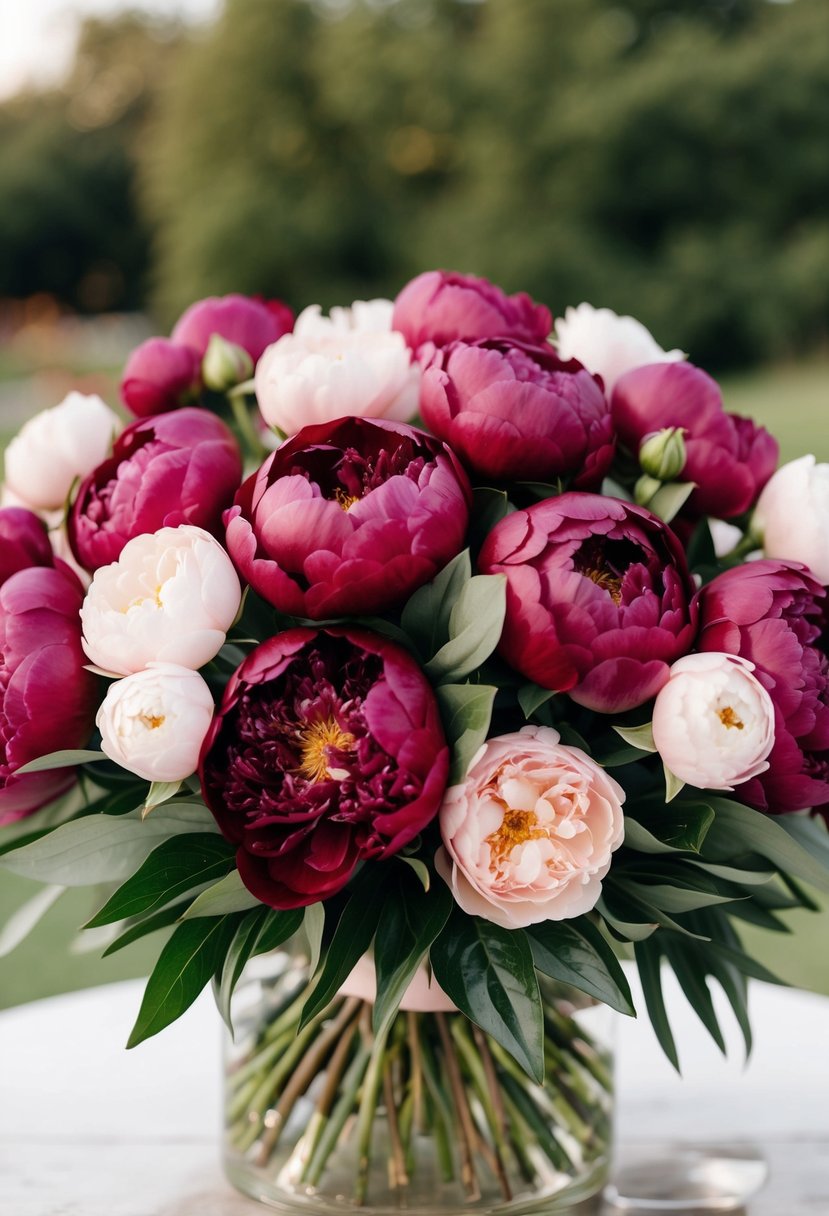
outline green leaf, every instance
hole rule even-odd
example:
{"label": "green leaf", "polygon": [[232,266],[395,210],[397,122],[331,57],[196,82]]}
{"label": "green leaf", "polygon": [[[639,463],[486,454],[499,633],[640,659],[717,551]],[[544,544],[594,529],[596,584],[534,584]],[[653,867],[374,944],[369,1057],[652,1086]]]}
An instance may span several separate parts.
{"label": "green leaf", "polygon": [[486,537],[495,526],[513,510],[504,491],[490,487],[475,487],[473,491],[473,508],[471,513],[469,531],[470,544],[476,553],[480,550]]}
{"label": "green leaf", "polygon": [[814,818],[810,812],[781,815],[775,822],[798,844],[829,870],[829,832],[824,821]]}
{"label": "green leaf", "polygon": [[657,751],[653,738],[652,723],[647,723],[638,727],[628,727],[617,725],[613,725],[612,729],[627,743],[641,752],[653,753]]}
{"label": "green leaf", "polygon": [[253,953],[257,955],[264,954],[276,949],[298,931],[303,922],[303,909],[280,910],[276,909],[268,909],[266,917],[261,927],[259,935],[255,943]]}
{"label": "green leaf", "polygon": [[[634,821],[654,838],[673,850],[699,853],[711,825],[714,821],[714,812],[705,804],[682,800],[676,801],[669,806],[660,800],[659,806],[651,813],[642,805],[636,805],[625,813],[625,844],[632,838],[644,839],[640,834],[629,832],[629,825]],[[651,847],[642,851],[652,852],[657,851]],[[631,844],[635,848],[640,848],[639,844]]]}
{"label": "green leaf", "polygon": [[325,924],[325,908],[322,902],[306,906],[304,911],[303,922],[303,927],[309,946],[309,975],[312,976],[316,973],[321,954],[323,935]]}
{"label": "green leaf", "polygon": [[530,719],[538,709],[556,695],[554,691],[542,687],[534,683],[526,683],[518,690],[517,699],[526,719]]}
{"label": "green leaf", "polygon": [[116,891],[85,927],[91,928],[112,923],[156,910],[191,891],[225,875],[234,867],[235,849],[221,837],[213,834],[189,833],[183,836],[174,836],[162,842],[131,877]]}
{"label": "green leaf", "polygon": [[137,1019],[127,1043],[128,1049],[154,1035],[177,1019],[193,1002],[211,979],[224,955],[237,928],[238,920],[233,916],[217,919],[199,919],[180,923],[163,948],[147,984]]}
{"label": "green leaf", "polygon": [[40,881],[75,887],[125,880],[164,839],[182,833],[217,831],[215,821],[207,808],[199,804],[171,804],[161,808],[145,822],[134,814],[115,817],[101,814],[84,816],[57,827],[54,831],[0,859],[0,865],[14,873]]}
{"label": "green leaf", "polygon": [[686,783],[674,774],[667,766],[663,764],[663,768],[666,790],[666,804],[671,803],[683,789]]}
{"label": "green leaf", "polygon": [[399,860],[408,866],[418,878],[425,892],[430,891],[431,881],[431,873],[425,863],[418,858],[405,856],[398,854]]}
{"label": "green leaf", "polygon": [[490,724],[494,700],[497,690],[494,686],[470,684],[444,684],[436,690],[446,736],[452,748],[452,762],[448,784],[457,784],[464,780],[470,764],[486,737]]}
{"label": "green leaf", "polygon": [[571,921],[545,921],[527,928],[535,967],[545,975],[576,988],[626,1015],[635,1015],[630,989],[619,962],[610,946],[602,936],[599,930],[583,916]]}
{"label": "green leaf", "polygon": [[83,764],[94,763],[108,760],[107,756],[101,751],[80,750],[69,750],[58,751],[35,759],[20,767],[16,771],[16,775],[21,775],[68,767],[73,767]]}
{"label": "green leaf", "polygon": [[682,914],[703,908],[732,902],[747,897],[741,894],[725,895],[683,884],[679,881],[668,883],[636,882],[625,876],[625,890],[665,913],[672,914]]}
{"label": "green leaf", "polygon": [[441,683],[456,683],[476,669],[493,653],[500,639],[506,607],[506,575],[475,575],[464,584],[451,609],[449,620],[449,639],[425,665],[425,669],[430,678]]}
{"label": "green leaf", "polygon": [[374,954],[377,979],[377,992],[373,1013],[373,1029],[377,1039],[386,1033],[399,1007],[401,1000],[434,941],[445,925],[453,906],[450,889],[442,882],[436,883],[428,893],[410,881],[390,897],[377,929]]}
{"label": "green leaf", "polygon": [[318,982],[309,996],[302,1010],[300,1029],[329,1004],[358,961],[369,948],[385,910],[387,894],[384,882],[379,880],[370,867],[365,867],[352,887],[352,894],[341,915],[323,963]]}
{"label": "green leaf", "polygon": [[715,861],[730,861],[744,855],[748,851],[757,853],[766,858],[782,871],[790,873],[822,891],[829,891],[829,867],[823,863],[822,857],[814,855],[796,839],[795,834],[781,825],[775,818],[728,800],[716,797],[706,797],[705,801],[714,811],[715,819],[706,839],[706,856]]}
{"label": "green leaf", "polygon": [[669,929],[683,936],[699,939],[700,935],[675,920],[643,895],[644,888],[621,873],[610,877],[605,882],[603,899],[612,912],[621,916],[623,920],[634,923],[638,920],[647,925],[657,924],[661,928]]}
{"label": "green leaf", "polygon": [[150,916],[142,918],[125,928],[104,950],[102,956],[106,957],[129,945],[143,937],[155,932],[169,927],[179,920],[187,907],[187,901],[185,900],[164,908]]}
{"label": "green leaf", "polygon": [[50,885],[40,890],[20,907],[6,922],[0,931],[0,958],[5,957],[22,943],[66,889],[63,885]]}
{"label": "green leaf", "polygon": [[690,482],[674,482],[664,484],[647,503],[647,509],[659,517],[666,523],[670,523],[683,507],[696,487],[696,483]]}
{"label": "green leaf", "polygon": [[244,968],[251,955],[262,928],[262,924],[267,915],[267,908],[261,907],[242,918],[230,942],[224,959],[213,980],[214,998],[221,1017],[233,1037],[234,1031],[231,1016],[231,1001],[233,993]]}
{"label": "green leaf", "polygon": [[634,950],[647,1009],[657,1038],[667,1057],[675,1069],[680,1073],[679,1062],[675,1042],[666,1011],[662,989],[660,969],[661,961],[661,949],[654,943],[647,941],[635,943]]}
{"label": "green leaf", "polygon": [[174,797],[179,791],[182,784],[181,780],[173,782],[153,782],[145,799],[143,810],[145,816],[154,810],[153,809]]}
{"label": "green leaf", "polygon": [[432,945],[430,959],[438,982],[459,1009],[504,1047],[530,1076],[540,1084],[544,1075],[543,1016],[539,987],[528,936],[521,930],[511,931],[476,917],[470,917],[456,907],[443,930]]}
{"label": "green leaf", "polygon": [[707,984],[704,964],[697,958],[692,951],[686,952],[676,940],[667,939],[664,944],[665,954],[690,1005],[722,1053],[726,1055],[726,1044],[716,1016],[710,991]]}
{"label": "green leaf", "polygon": [[719,879],[743,885],[754,886],[761,886],[771,882],[776,876],[775,872],[771,870],[746,869],[733,866],[722,865],[704,860],[700,858],[688,858],[688,863]]}
{"label": "green leaf", "polygon": [[185,913],[184,920],[210,916],[221,916],[258,907],[261,903],[244,885],[237,869],[233,871],[196,897]]}
{"label": "green leaf", "polygon": [[412,637],[424,657],[430,657],[449,638],[449,621],[452,608],[463,587],[471,579],[471,561],[469,551],[465,549],[446,565],[431,582],[418,589],[410,598],[402,611],[401,624],[404,631]]}

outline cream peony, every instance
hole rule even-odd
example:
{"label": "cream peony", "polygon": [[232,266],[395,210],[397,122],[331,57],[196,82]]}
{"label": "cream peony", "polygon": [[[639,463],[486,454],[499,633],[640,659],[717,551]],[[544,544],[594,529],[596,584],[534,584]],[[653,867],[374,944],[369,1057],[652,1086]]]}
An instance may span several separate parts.
{"label": "cream peony", "polygon": [[81,610],[84,650],[94,664],[108,672],[125,675],[142,670],[154,662],[174,663],[195,670],[214,658],[238,612],[241,600],[240,582],[228,554],[214,537],[201,528],[184,525],[138,536],[126,544],[117,561],[96,571]]}
{"label": "cream peony", "polygon": [[318,304],[305,309],[298,318],[293,332],[285,335],[264,351],[255,371],[255,390],[261,412],[268,424],[290,436],[307,425],[323,423],[346,416],[377,417],[406,422],[418,409],[420,371],[401,333],[391,330],[392,302],[384,300],[356,301],[351,308],[333,308],[329,317],[322,316]]}
{"label": "cream peony", "polygon": [[566,307],[564,318],[559,318],[555,324],[555,341],[560,357],[565,360],[576,359],[591,372],[602,377],[608,398],[617,380],[628,371],[653,363],[682,361],[687,356],[679,350],[664,351],[645,327],[633,317],[619,315],[607,308],[596,308],[585,302],[576,307]]}
{"label": "cream peony", "polygon": [[462,909],[509,929],[545,921],[574,918],[592,909],[601,894],[601,881],[610,867],[612,852],[623,842],[623,789],[582,750],[560,744],[558,731],[542,726],[525,726],[521,731],[488,740],[472,761],[464,783],[447,789],[439,819],[444,848],[437,851],[436,865]]}
{"label": "cream peony", "polygon": [[762,542],[766,557],[803,562],[821,583],[829,585],[829,463],[816,463],[814,455],[806,455],[783,466],[775,472],[761,493],[752,520],[752,530]]}
{"label": "cream peony", "polygon": [[214,706],[212,696],[206,682],[197,672],[171,663],[152,663],[144,670],[121,679],[111,685],[97,715],[96,723],[101,733],[101,748],[109,758],[127,770],[148,781],[171,782],[182,780],[195,772],[202,743],[211,724]]}
{"label": "cream peony", "polygon": [[740,657],[715,651],[686,656],[672,665],[668,681],[657,695],[653,717],[653,737],[658,752],[667,768],[682,781],[702,789],[730,790],[769,768],[767,759],[774,742],[774,706],[768,693],[753,674],[754,664]]}
{"label": "cream peony", "polygon": [[73,482],[85,477],[105,459],[121,426],[118,416],[97,396],[72,392],[58,405],[43,411],[27,421],[5,451],[5,480],[7,489],[35,511],[56,510],[64,506]]}

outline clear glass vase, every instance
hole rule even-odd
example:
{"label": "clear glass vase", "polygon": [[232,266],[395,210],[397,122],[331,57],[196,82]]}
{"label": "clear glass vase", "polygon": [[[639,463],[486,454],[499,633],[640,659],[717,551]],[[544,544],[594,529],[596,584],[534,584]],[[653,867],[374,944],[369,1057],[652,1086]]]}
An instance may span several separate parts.
{"label": "clear glass vase", "polygon": [[401,1008],[383,1045],[375,1044],[371,1029],[371,1004],[343,991],[307,1028],[297,1031],[308,979],[308,959],[294,947],[252,961],[233,996],[235,1039],[226,1050],[225,1169],[232,1183],[245,1193],[283,1212],[319,1214],[359,1212],[443,1214],[472,1211],[505,1214],[559,1213],[603,1190],[609,1170],[613,1103],[611,1038],[614,1014],[574,991],[552,985],[544,991],[546,1076],[543,1086],[531,1082],[498,1044],[457,1011],[430,1013]]}

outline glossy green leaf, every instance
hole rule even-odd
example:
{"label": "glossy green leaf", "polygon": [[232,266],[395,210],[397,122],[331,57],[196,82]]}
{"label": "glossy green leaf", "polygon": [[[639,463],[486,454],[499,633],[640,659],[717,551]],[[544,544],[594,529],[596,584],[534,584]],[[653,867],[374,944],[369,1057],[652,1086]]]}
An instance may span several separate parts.
{"label": "glossy green leaf", "polygon": [[181,780],[173,782],[152,782],[144,802],[144,815],[151,813],[156,807],[173,798],[180,791],[182,784]]}
{"label": "glossy green leaf", "polygon": [[455,784],[463,781],[473,758],[485,740],[490,725],[494,700],[497,690],[494,686],[471,684],[444,684],[436,690],[446,736],[452,750],[452,761],[448,784]]}
{"label": "glossy green leaf", "polygon": [[665,1054],[675,1069],[680,1071],[676,1045],[667,1015],[661,983],[661,950],[656,944],[649,941],[635,943],[634,950],[647,1009],[657,1038]]}
{"label": "glossy green leaf", "polygon": [[281,910],[268,908],[253,950],[254,955],[269,953],[279,947],[299,930],[303,923],[303,909]]}
{"label": "glossy green leaf", "polygon": [[377,993],[373,1013],[373,1028],[376,1037],[385,1034],[399,1007],[400,1001],[435,939],[445,926],[453,906],[452,894],[444,882],[436,882],[427,893],[410,880],[390,897],[377,929],[374,954],[377,979]]}
{"label": "glossy green leaf", "polygon": [[424,658],[430,658],[449,637],[449,621],[452,608],[463,587],[472,576],[470,551],[464,550],[448,563],[431,582],[418,589],[410,598],[403,610],[401,617],[402,628],[416,643]]}
{"label": "glossy green leaf", "polygon": [[431,679],[441,683],[454,683],[460,681],[481,665],[494,651],[500,639],[506,607],[506,575],[474,575],[462,587],[451,609],[449,620],[449,639],[425,665],[425,670]]}
{"label": "glossy green leaf", "polygon": [[20,767],[16,771],[17,775],[21,775],[68,767],[75,767],[79,765],[105,761],[109,758],[102,752],[98,751],[76,749],[57,751],[35,759]]}
{"label": "glossy green leaf", "polygon": [[[626,844],[629,838],[628,826],[633,819],[653,837],[674,850],[699,853],[714,819],[714,812],[706,804],[679,799],[667,807],[662,800],[654,810],[640,804],[633,806],[626,812]],[[657,851],[651,848],[643,851]]]}
{"label": "glossy green leaf", "polygon": [[748,852],[756,853],[769,860],[782,871],[790,873],[822,891],[829,891],[829,866],[824,864],[821,856],[816,856],[805,847],[791,831],[780,825],[775,818],[726,799],[706,796],[705,801],[713,810],[715,818],[706,840],[705,855],[715,861],[727,862]]}
{"label": "glossy green leaf", "polygon": [[686,953],[678,942],[669,938],[664,943],[665,954],[689,1003],[721,1052],[726,1055],[726,1044],[716,1015],[710,990],[707,983],[704,964],[690,952]]}
{"label": "glossy green leaf", "polygon": [[670,770],[667,766],[663,764],[663,769],[665,784],[665,796],[666,804],[670,804],[685,787],[685,782]]}
{"label": "glossy green leaf", "polygon": [[614,724],[612,728],[625,742],[639,751],[646,753],[656,753],[656,748],[653,738],[652,724],[650,722],[638,727],[627,727]]}
{"label": "glossy green leaf", "polygon": [[544,688],[534,683],[526,683],[518,690],[517,699],[526,719],[530,719],[534,713],[556,695],[554,690]]}
{"label": "glossy green leaf", "polygon": [[456,907],[444,929],[432,945],[430,959],[438,982],[460,1010],[505,1048],[533,1079],[541,1084],[544,1075],[543,1016],[538,982],[528,936],[521,930],[512,931],[464,913]]}
{"label": "glossy green leaf", "polygon": [[149,916],[141,918],[135,922],[127,925],[103,951],[104,958],[150,934],[170,927],[180,920],[187,907],[187,901],[185,900],[168,906]]}
{"label": "glossy green leaf", "polygon": [[428,892],[430,889],[432,876],[430,871],[426,864],[418,858],[398,855],[399,860],[403,863],[407,865],[418,878],[424,891]]}
{"label": "glossy green leaf", "polygon": [[484,486],[473,489],[473,507],[470,519],[469,538],[473,551],[477,554],[490,531],[514,509],[510,504],[506,493],[502,490]]}
{"label": "glossy green leaf", "polygon": [[706,907],[729,903],[747,897],[740,894],[730,896],[688,885],[684,885],[679,881],[660,883],[630,881],[627,877],[625,883],[625,890],[665,913],[671,915],[682,914]]}
{"label": "glossy green leaf", "polygon": [[673,482],[664,484],[660,488],[647,503],[647,509],[659,517],[666,523],[670,523],[676,516],[685,504],[696,487],[694,482]]}
{"label": "glossy green leaf", "polygon": [[543,974],[572,986],[624,1014],[635,1015],[630,989],[619,962],[610,946],[602,936],[599,930],[583,916],[571,921],[545,921],[527,928],[535,967]]}
{"label": "glossy green leaf", "polygon": [[234,1032],[231,1015],[231,1001],[233,993],[244,968],[252,954],[268,911],[265,907],[261,908],[247,914],[241,919],[229,944],[227,951],[213,979],[213,989],[215,1001],[220,1014],[232,1036]]}
{"label": "glossy green leaf", "polygon": [[309,976],[316,973],[321,955],[323,936],[325,924],[325,908],[323,903],[319,902],[308,906],[304,909],[303,920],[303,929],[308,942],[309,950]]}
{"label": "glossy green leaf", "polygon": [[197,896],[185,913],[183,919],[190,919],[209,916],[221,916],[258,907],[261,903],[244,885],[238,871],[234,869],[222,879]]}

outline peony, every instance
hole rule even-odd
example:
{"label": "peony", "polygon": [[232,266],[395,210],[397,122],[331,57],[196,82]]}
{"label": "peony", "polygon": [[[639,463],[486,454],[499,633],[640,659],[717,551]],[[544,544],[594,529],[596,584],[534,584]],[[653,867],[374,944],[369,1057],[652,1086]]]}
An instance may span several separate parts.
{"label": "peony", "polygon": [[567,693],[578,703],[607,714],[630,709],[652,698],[667,680],[670,664],[690,650],[694,637],[693,589],[680,543],[667,525],[641,507],[597,495],[567,493],[506,516],[489,534],[480,553],[479,567],[482,573],[504,573],[507,577],[507,608],[500,648],[505,658],[524,675],[544,687]]}
{"label": "peony", "polygon": [[105,458],[121,425],[119,419],[98,396],[71,392],[59,405],[42,411],[26,422],[5,451],[5,478],[8,489],[26,505],[37,511],[57,510],[64,507],[73,483],[88,474]]}
{"label": "peony", "polygon": [[599,382],[578,363],[561,361],[549,346],[531,346],[512,341],[493,339],[471,344],[458,342],[436,353],[424,370],[420,409],[425,422],[437,436],[449,443],[476,475],[497,480],[573,478],[577,487],[596,488],[611,465],[614,452],[614,437],[610,412]]}
{"label": "peony", "polygon": [[304,429],[268,458],[263,466],[243,484],[226,519],[227,547],[241,573],[264,598],[285,613],[318,619],[336,615],[372,613],[402,603],[414,589],[431,579],[463,547],[471,495],[466,476],[451,452],[431,436],[400,423],[354,418]]}
{"label": "peony", "polygon": [[319,306],[308,307],[299,315],[293,333],[286,335],[266,350],[255,372],[255,390],[261,413],[268,424],[290,436],[307,425],[326,423],[347,416],[383,418],[406,422],[417,411],[420,371],[401,335],[391,330],[391,302],[376,300],[367,302],[358,301],[349,309],[334,309],[329,319],[322,316]]}
{"label": "peony", "polygon": [[212,720],[214,705],[209,686],[197,672],[171,663],[156,662],[141,671],[114,682],[110,687],[96,718],[96,724],[101,734],[101,747],[108,757],[123,768],[150,782],[174,782],[182,780],[196,772],[201,747]]}
{"label": "peony", "polygon": [[760,496],[752,521],[752,531],[761,537],[765,555],[770,558],[781,558],[804,563],[821,583],[829,585],[829,463],[816,463],[814,455],[806,455],[781,467],[770,479]]}
{"label": "peony", "polygon": [[576,359],[593,373],[601,376],[608,397],[621,376],[634,369],[646,365],[684,360],[686,355],[678,349],[664,351],[643,324],[631,316],[621,316],[607,308],[596,308],[585,302],[576,307],[566,307],[564,318],[557,319],[555,326],[555,342],[560,357],[565,360]]}
{"label": "peony", "polygon": [[98,681],[84,666],[86,660],[82,650],[78,615],[83,593],[75,577],[62,570],[34,567],[14,573],[0,588],[0,826],[29,815],[68,789],[73,780],[73,770],[61,769],[17,776],[15,771],[32,760],[55,751],[84,747],[92,732],[98,699]]}
{"label": "peony", "polygon": [[226,552],[213,536],[200,528],[184,525],[136,537],[126,544],[116,563],[97,569],[81,609],[84,649],[92,662],[105,671],[121,675],[137,672],[154,662],[170,663],[197,670],[216,655],[241,606],[241,591],[238,578]]}
{"label": "peony", "polygon": [[445,789],[449,759],[434,693],[416,662],[400,646],[367,631],[336,628],[324,630],[295,629],[284,632],[255,648],[231,678],[203,749],[199,768],[203,794],[226,838],[238,846],[237,863],[242,882],[258,899],[275,908],[302,907],[327,897],[344,887],[361,859],[387,859],[420,833],[436,815]]}
{"label": "peony", "polygon": [[178,408],[194,397],[200,385],[199,357],[191,348],[161,337],[153,337],[139,345],[129,356],[121,379],[120,392],[122,402],[136,417],[152,416]]}
{"label": "peony", "polygon": [[138,421],[127,427],[116,443],[111,457],[98,466],[80,486],[68,521],[69,538],[76,558],[89,571],[116,560],[124,546],[132,537],[185,523],[219,532],[223,510],[229,505],[243,475],[239,447],[227,426],[207,410],[184,408],[171,413]]}
{"label": "peony", "polygon": [[682,781],[702,789],[731,790],[769,769],[768,757],[774,742],[774,707],[768,692],[754,675],[754,665],[738,656],[715,652],[686,655],[671,667],[669,679],[657,695],[653,715],[653,737],[658,752],[667,768]]}
{"label": "peony", "polygon": [[827,654],[827,592],[807,570],[793,563],[760,560],[723,572],[703,588],[699,595],[700,625],[698,649],[736,654],[754,664],[754,674],[769,694],[775,709],[775,736],[767,770],[740,787],[740,800],[760,809],[778,813],[829,805],[829,658]]}
{"label": "peony", "polygon": [[279,300],[267,301],[238,294],[231,294],[223,297],[208,297],[193,304],[184,312],[174,327],[171,337],[173,343],[191,348],[201,361],[207,351],[212,335],[217,334],[226,341],[244,350],[255,365],[266,348],[291,330],[293,323],[293,312]]}
{"label": "peony", "polygon": [[436,866],[463,910],[511,930],[544,921],[576,918],[592,909],[601,895],[601,883],[610,868],[612,852],[622,844],[624,790],[582,750],[561,744],[558,732],[548,727],[530,725],[517,732],[488,740],[473,759],[463,783],[448,789],[439,816],[443,847],[436,856]]}
{"label": "peony", "polygon": [[459,340],[467,342],[498,337],[533,343],[543,343],[552,329],[552,317],[547,307],[535,303],[523,292],[508,297],[499,287],[485,279],[456,272],[434,270],[419,275],[405,286],[395,300],[392,327],[402,333],[411,348],[417,350],[427,344],[442,346]]}
{"label": "peony", "polygon": [[51,567],[54,563],[53,552],[46,526],[38,516],[24,507],[0,507],[0,586],[17,571],[33,567]]}
{"label": "peony", "polygon": [[638,452],[642,441],[653,432],[669,427],[683,428],[687,458],[681,480],[694,482],[696,487],[688,502],[688,510],[695,515],[708,514],[720,518],[728,518],[742,514],[751,508],[774,470],[778,456],[778,444],[768,432],[748,419],[725,413],[719,388],[714,380],[699,368],[687,363],[663,363],[637,368],[621,377],[614,388],[611,399],[613,419],[621,442],[634,452]]}

